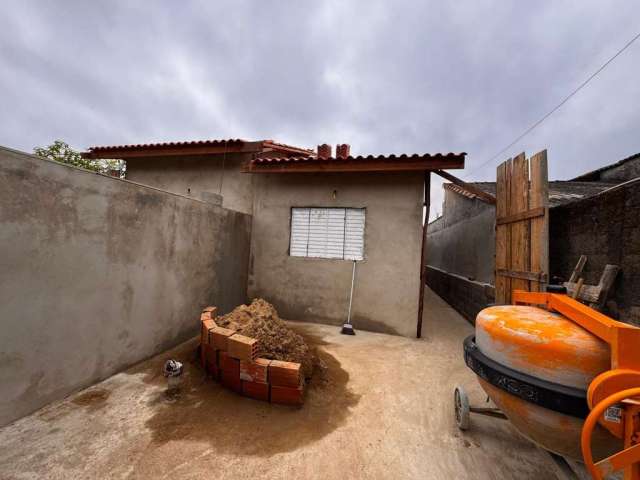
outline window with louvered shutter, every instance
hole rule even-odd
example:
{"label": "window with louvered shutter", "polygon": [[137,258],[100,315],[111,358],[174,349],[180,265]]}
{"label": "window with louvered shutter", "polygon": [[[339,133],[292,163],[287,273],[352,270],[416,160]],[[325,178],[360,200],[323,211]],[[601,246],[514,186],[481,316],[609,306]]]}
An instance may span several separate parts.
{"label": "window with louvered shutter", "polygon": [[305,208],[294,207],[291,211],[290,256],[354,260],[362,260],[364,252],[365,209],[353,208],[319,208],[315,207]]}

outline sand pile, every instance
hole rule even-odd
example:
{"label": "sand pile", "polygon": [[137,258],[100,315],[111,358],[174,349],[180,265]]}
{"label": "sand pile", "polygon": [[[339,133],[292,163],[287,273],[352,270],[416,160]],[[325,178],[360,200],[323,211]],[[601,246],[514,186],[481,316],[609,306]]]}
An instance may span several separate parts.
{"label": "sand pile", "polygon": [[216,319],[216,325],[233,329],[242,334],[259,340],[259,356],[264,358],[301,363],[301,371],[306,379],[310,378],[313,372],[315,357],[313,350],[307,345],[303,338],[288,327],[279,317],[275,308],[269,303],[259,298],[253,300],[250,305],[242,305],[225,315]]}

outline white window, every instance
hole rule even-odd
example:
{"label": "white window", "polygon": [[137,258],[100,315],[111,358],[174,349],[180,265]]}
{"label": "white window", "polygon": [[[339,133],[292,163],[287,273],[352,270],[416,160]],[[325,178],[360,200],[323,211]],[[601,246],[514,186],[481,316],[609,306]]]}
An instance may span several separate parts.
{"label": "white window", "polygon": [[291,212],[290,256],[356,260],[362,260],[364,251],[365,208],[302,208],[294,207]]}

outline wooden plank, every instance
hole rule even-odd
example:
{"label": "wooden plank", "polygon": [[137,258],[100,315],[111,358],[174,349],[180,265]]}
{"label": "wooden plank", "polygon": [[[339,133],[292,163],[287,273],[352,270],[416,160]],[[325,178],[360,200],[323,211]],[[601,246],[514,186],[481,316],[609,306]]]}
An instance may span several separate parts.
{"label": "wooden plank", "polygon": [[312,173],[335,172],[364,172],[407,171],[418,171],[448,169],[464,169],[464,158],[454,157],[450,158],[444,157],[434,157],[423,160],[409,161],[396,159],[387,161],[374,159],[367,159],[355,161],[342,160],[338,161],[323,161],[277,162],[258,164],[250,163],[242,168],[242,173]]}
{"label": "wooden plank", "polygon": [[426,259],[427,233],[429,220],[430,204],[430,171],[424,171],[424,203],[425,209],[423,225],[421,251],[419,299],[416,337],[421,339],[422,333],[423,314],[424,304],[424,295],[426,279]]}
{"label": "wooden plank", "polygon": [[542,272],[521,271],[506,269],[498,269],[497,273],[505,277],[513,278],[523,280],[541,282],[546,280],[546,274]]}
{"label": "wooden plank", "polygon": [[530,162],[530,202],[529,204],[531,209],[544,209],[544,215],[531,220],[530,227],[531,243],[530,250],[531,258],[530,263],[532,271],[538,271],[546,274],[546,280],[542,282],[531,282],[531,291],[543,291],[548,280],[549,270],[549,226],[548,199],[549,195],[548,190],[548,174],[547,151],[542,150],[531,157]]}
{"label": "wooden plank", "polygon": [[575,288],[573,292],[572,292],[570,296],[574,299],[578,298],[584,284],[584,279],[580,278],[575,286]]}
{"label": "wooden plank", "polygon": [[[606,265],[598,285],[582,285],[579,290],[579,282],[570,281],[563,284],[567,289],[568,296],[590,303],[592,307],[598,309],[602,308],[605,304],[620,268],[616,265],[611,265]],[[582,256],[574,271],[580,273],[586,261],[586,256]]]}
{"label": "wooden plank", "polygon": [[575,295],[579,285],[579,282],[564,282],[563,284],[567,290],[567,294],[572,298],[578,299],[586,302],[595,303],[599,302],[600,294],[601,290],[599,286],[593,285],[588,285],[582,284],[578,295]]}
{"label": "wooden plank", "polygon": [[598,286],[600,289],[600,297],[596,305],[601,308],[605,305],[607,299],[620,269],[620,266],[607,264],[602,275]]}
{"label": "wooden plank", "polygon": [[[511,194],[509,215],[514,215],[526,212],[529,208],[529,163],[524,153],[521,153],[513,159],[513,163],[510,190]],[[526,272],[530,271],[530,237],[529,222],[521,222],[508,225],[511,230],[511,257],[510,270],[522,272]],[[526,290],[530,290],[530,285],[529,280],[521,278],[512,278],[511,289]],[[509,293],[509,304],[511,299],[511,290]]]}
{"label": "wooden plank", "polygon": [[479,197],[483,200],[491,204],[496,204],[496,197],[456,177],[447,172],[440,170],[433,170],[436,174],[475,195]]}
{"label": "wooden plank", "polygon": [[[500,270],[509,268],[508,259],[508,253],[509,245],[508,232],[509,226],[505,224],[503,225],[496,225],[496,258],[495,295],[497,304],[507,304],[506,292],[510,289],[510,279],[503,276],[498,273]],[[496,180],[496,214],[497,218],[506,216],[507,212],[508,190],[507,186],[509,160],[497,166]]]}
{"label": "wooden plank", "polygon": [[504,217],[496,219],[496,224],[500,225],[519,222],[539,217],[544,216],[546,211],[544,207],[539,207]]}
{"label": "wooden plank", "polygon": [[582,272],[587,261],[587,256],[583,255],[581,255],[576,265],[573,270],[569,280],[569,283],[575,283],[578,281],[579,277]]}

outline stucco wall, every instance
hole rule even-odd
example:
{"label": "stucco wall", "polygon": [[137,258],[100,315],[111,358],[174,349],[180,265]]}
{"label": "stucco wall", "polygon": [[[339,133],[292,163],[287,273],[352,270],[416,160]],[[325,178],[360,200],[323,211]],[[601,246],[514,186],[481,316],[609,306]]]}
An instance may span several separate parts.
{"label": "stucco wall", "polygon": [[132,181],[193,198],[206,200],[210,194],[220,194],[223,198],[223,207],[245,213],[251,214],[253,198],[252,181],[252,175],[240,173],[240,166],[250,158],[249,154],[239,154],[235,153],[224,156],[219,154],[204,156],[179,156],[131,159],[127,160],[127,179]]}
{"label": "stucco wall", "polygon": [[440,270],[483,283],[494,284],[495,244],[495,208],[491,205],[481,201],[467,198],[445,189],[445,200],[443,212],[443,217],[429,224],[426,251],[427,265],[432,266]]}
{"label": "stucco wall", "polygon": [[408,336],[415,335],[418,299],[423,190],[423,176],[420,172],[411,174],[317,174],[255,175],[254,210],[249,285],[249,297],[260,296],[274,303],[283,318],[319,322],[338,325],[346,321],[352,270],[351,261],[293,257],[288,256],[291,207],[345,207],[366,208],[365,242],[365,261],[358,262],[353,304],[352,319],[356,329],[388,332]]}
{"label": "stucco wall", "polygon": [[5,424],[73,391],[102,379],[128,366],[178,343],[197,332],[200,308],[208,304],[220,305],[224,312],[245,301],[251,217],[214,205],[40,159],[0,147],[0,424]]}

